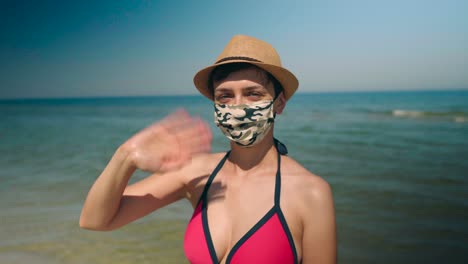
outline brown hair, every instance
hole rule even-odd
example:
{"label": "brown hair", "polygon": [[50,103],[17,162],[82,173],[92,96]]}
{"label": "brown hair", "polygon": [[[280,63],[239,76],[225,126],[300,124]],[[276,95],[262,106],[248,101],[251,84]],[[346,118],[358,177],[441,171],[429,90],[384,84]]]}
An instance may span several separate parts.
{"label": "brown hair", "polygon": [[275,95],[273,96],[275,100],[283,90],[282,86],[279,82],[273,75],[266,71],[252,64],[246,63],[240,62],[242,63],[234,63],[224,64],[217,67],[213,70],[211,74],[208,82],[210,91],[212,96],[214,96],[214,85],[213,87],[214,82],[222,81],[228,77],[231,73],[236,72],[243,70],[252,68],[257,70],[263,77],[266,82],[265,84],[272,83],[274,88]]}

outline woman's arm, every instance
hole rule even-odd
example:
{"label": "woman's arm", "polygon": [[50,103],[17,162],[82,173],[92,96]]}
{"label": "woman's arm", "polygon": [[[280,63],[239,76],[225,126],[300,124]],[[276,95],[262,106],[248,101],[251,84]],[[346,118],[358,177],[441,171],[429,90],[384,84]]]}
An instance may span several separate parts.
{"label": "woman's arm", "polygon": [[[185,193],[183,176],[184,172],[184,167],[194,154],[209,151],[211,146],[211,133],[207,124],[198,119],[190,117],[185,111],[179,111],[159,122],[154,124],[136,134],[121,146],[117,150],[108,164],[92,186],[85,201],[80,218],[80,226],[87,229],[98,230],[112,230],[139,218],[159,208],[183,197]],[[129,180],[136,169],[154,172],[158,172],[145,179],[130,186],[127,186]]]}
{"label": "woman's arm", "polygon": [[305,201],[307,205],[307,208],[304,214],[304,226],[302,246],[302,264],[331,264],[337,263],[337,245],[336,232],[335,213],[332,193],[329,184],[320,178],[315,178],[304,193]]}
{"label": "woman's arm", "polygon": [[91,188],[86,199],[81,213],[80,222],[80,227],[95,230],[108,230],[112,220],[118,211],[120,206],[122,195],[132,174],[133,174],[136,168],[129,156],[130,156],[129,151],[121,147],[116,152],[101,174],[97,179]]}

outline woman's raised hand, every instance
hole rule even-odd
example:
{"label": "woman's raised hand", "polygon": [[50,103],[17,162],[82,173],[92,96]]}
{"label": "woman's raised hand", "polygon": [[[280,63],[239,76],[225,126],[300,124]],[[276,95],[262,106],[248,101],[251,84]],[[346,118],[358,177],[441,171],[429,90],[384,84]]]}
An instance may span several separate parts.
{"label": "woman's raised hand", "polygon": [[212,136],[211,131],[207,123],[196,117],[192,117],[184,110],[179,110],[174,113],[142,130],[125,142],[121,147],[125,150],[133,165],[139,169],[150,172],[167,171],[179,168],[187,162],[189,162],[194,154],[211,151]]}

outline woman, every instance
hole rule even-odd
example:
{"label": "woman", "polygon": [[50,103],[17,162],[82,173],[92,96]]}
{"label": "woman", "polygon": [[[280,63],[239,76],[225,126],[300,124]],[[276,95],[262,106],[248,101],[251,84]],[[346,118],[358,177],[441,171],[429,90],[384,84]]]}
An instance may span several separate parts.
{"label": "woman", "polygon": [[[226,153],[210,154],[211,134],[207,124],[183,111],[179,111],[141,131],[120,146],[89,192],[83,208],[80,220],[80,227],[95,230],[112,230],[131,222],[175,201],[185,198],[191,202],[195,210],[186,230],[184,247],[187,258],[192,263],[336,263],[336,232],[333,202],[330,186],[322,179],[308,171],[286,154],[286,148],[273,137],[275,114],[281,114],[287,101],[298,88],[297,78],[281,65],[279,56],[274,48],[266,42],[247,36],[239,35],[233,37],[214,64],[198,72],[193,81],[200,92],[214,102],[216,124],[230,140],[231,149]],[[130,177],[136,169],[154,172],[151,176],[127,187]]]}

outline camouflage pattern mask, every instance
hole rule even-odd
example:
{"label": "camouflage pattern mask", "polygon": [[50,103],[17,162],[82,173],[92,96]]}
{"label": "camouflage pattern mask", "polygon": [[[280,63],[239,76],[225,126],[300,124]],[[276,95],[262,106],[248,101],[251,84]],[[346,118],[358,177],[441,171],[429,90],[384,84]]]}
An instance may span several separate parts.
{"label": "camouflage pattern mask", "polygon": [[215,109],[214,116],[216,124],[227,138],[242,146],[251,146],[261,141],[270,129],[274,121],[275,115],[273,109],[273,103],[272,99],[267,101],[262,101],[251,104],[232,105],[222,104],[214,104]]}

